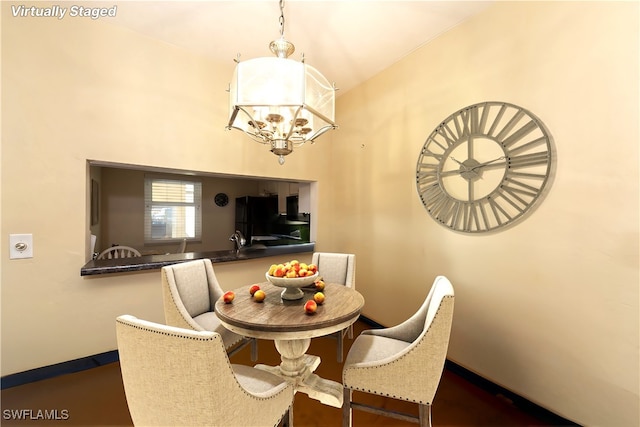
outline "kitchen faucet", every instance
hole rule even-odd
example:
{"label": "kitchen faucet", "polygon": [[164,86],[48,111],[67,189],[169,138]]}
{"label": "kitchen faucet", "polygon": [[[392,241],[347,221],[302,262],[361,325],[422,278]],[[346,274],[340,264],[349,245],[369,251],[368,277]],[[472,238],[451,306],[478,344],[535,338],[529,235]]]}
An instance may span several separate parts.
{"label": "kitchen faucet", "polygon": [[241,231],[237,230],[230,236],[229,240],[234,242],[235,243],[236,253],[239,253],[240,249],[246,245],[246,240]]}

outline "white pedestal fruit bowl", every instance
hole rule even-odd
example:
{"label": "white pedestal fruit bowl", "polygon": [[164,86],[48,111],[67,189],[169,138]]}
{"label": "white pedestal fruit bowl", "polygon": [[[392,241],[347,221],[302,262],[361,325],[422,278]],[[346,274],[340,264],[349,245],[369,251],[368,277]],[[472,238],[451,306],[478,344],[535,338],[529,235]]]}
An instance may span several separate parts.
{"label": "white pedestal fruit bowl", "polygon": [[304,293],[301,288],[313,284],[318,277],[318,272],[310,276],[291,278],[270,276],[268,272],[264,274],[268,282],[276,286],[285,288],[280,295],[283,300],[297,300],[304,297]]}

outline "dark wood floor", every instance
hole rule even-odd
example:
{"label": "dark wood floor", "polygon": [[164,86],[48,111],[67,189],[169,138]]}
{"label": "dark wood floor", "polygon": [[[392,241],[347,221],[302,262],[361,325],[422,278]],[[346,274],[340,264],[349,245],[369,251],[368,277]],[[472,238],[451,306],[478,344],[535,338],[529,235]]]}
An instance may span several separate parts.
{"label": "dark wood floor", "polygon": [[[4,426],[30,425],[37,426],[131,426],[132,422],[128,412],[118,362],[87,370],[5,389],[1,393],[2,419],[0,423]],[[556,426],[560,424],[540,414],[519,409],[507,399],[488,392],[449,370],[445,370],[433,406],[433,426]],[[341,409],[325,406],[303,394],[296,394],[294,406],[294,423],[296,427],[310,426],[335,427],[341,424]],[[320,356],[323,360],[316,373],[325,378],[340,381],[342,365],[337,363],[335,352],[335,340],[328,338],[313,339],[308,353]],[[412,424],[354,410],[354,426],[416,426]],[[417,414],[417,407],[412,404],[375,396],[354,393],[355,398],[361,401],[397,410]],[[279,364],[279,357],[271,341],[260,341],[259,346],[259,363]],[[231,358],[232,363],[251,364],[247,347]],[[59,420],[36,419],[44,414],[37,411],[48,411],[49,415],[58,413]],[[355,326],[355,334],[370,326],[358,321]],[[30,419],[17,420],[17,414],[27,415]],[[345,355],[352,341],[345,339]]]}

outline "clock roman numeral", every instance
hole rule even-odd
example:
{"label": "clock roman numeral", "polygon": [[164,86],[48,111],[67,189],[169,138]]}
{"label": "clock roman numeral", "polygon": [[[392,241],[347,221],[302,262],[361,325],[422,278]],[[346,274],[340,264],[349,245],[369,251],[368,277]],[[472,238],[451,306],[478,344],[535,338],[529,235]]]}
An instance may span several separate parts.
{"label": "clock roman numeral", "polygon": [[430,210],[440,199],[445,197],[438,183],[435,183],[427,186],[423,189],[419,190],[419,194],[426,208]]}
{"label": "clock roman numeral", "polygon": [[465,214],[464,213],[468,204],[452,199],[446,199],[448,200],[437,207],[437,208],[431,211],[432,214],[438,221],[452,229],[458,229],[462,218]]}
{"label": "clock roman numeral", "polygon": [[541,152],[521,155],[513,157],[509,157],[507,163],[509,168],[523,168],[535,166],[544,165],[548,163],[549,159],[549,153],[545,151],[546,152]]}
{"label": "clock roman numeral", "polygon": [[[490,207],[498,226],[500,226],[512,219],[510,215],[495,201],[493,197],[486,199]],[[504,217],[507,221],[502,221]]]}
{"label": "clock roman numeral", "polygon": [[457,133],[460,139],[462,137],[467,137],[474,134],[478,132],[479,117],[478,116],[478,110],[476,106],[461,111],[458,116],[454,117],[454,121]]}
{"label": "clock roman numeral", "polygon": [[[470,203],[465,205],[465,220],[464,231],[471,231],[479,229],[479,223],[476,209],[474,209],[474,203]],[[475,229],[474,227],[475,224]]]}
{"label": "clock roman numeral", "polygon": [[487,135],[494,135],[495,131],[503,116],[507,108],[507,105],[503,104],[500,109],[493,121],[492,125],[487,133]]}
{"label": "clock roman numeral", "polygon": [[548,141],[547,137],[545,135],[534,140],[522,145],[521,146],[510,149],[510,153],[513,155],[514,154],[520,153],[520,152],[529,150],[543,144],[546,145]]}
{"label": "clock roman numeral", "polygon": [[437,213],[442,209],[443,204],[449,200],[444,193],[440,192],[434,193],[427,195],[426,199],[424,199],[424,204],[428,211],[435,217],[437,217]]}
{"label": "clock roman numeral", "polygon": [[[446,147],[444,147],[437,141],[432,137],[429,137],[427,143],[420,154],[425,157],[430,157],[436,159],[437,162],[440,162],[443,158]],[[442,152],[436,152],[432,151],[432,146],[434,144],[438,147],[442,148]]]}
{"label": "clock roman numeral", "polygon": [[[421,171],[417,173],[416,178],[419,193],[423,193],[427,187],[429,187],[435,184],[437,185],[438,179],[436,172],[436,165],[428,165],[430,167],[421,168]],[[431,166],[434,168],[432,170]]]}
{"label": "clock roman numeral", "polygon": [[478,205],[478,207],[482,221],[483,226],[482,229],[487,230],[491,228],[492,226],[490,219],[487,214],[487,210],[485,209],[485,205],[489,204],[486,200],[482,200],[484,201]]}
{"label": "clock roman numeral", "polygon": [[498,134],[496,137],[499,141],[503,141],[509,133],[523,117],[525,113],[521,110],[518,110],[515,115],[511,118]]}
{"label": "clock roman numeral", "polygon": [[472,202],[464,202],[444,197],[436,196],[428,201],[427,207],[433,218],[442,224],[452,229],[473,233],[485,231],[496,228],[511,221],[522,213],[523,209],[517,204],[517,197],[510,196],[509,192],[514,190],[509,188],[496,196]]}
{"label": "clock roman numeral", "polygon": [[464,209],[464,204],[458,201],[457,200],[454,207],[452,210],[452,216],[448,225],[452,228],[456,229],[457,228],[460,221],[461,215]]}
{"label": "clock roman numeral", "polygon": [[419,176],[424,175],[431,174],[435,176],[438,168],[438,164],[431,163],[419,162],[417,166],[417,175]]}
{"label": "clock roman numeral", "polygon": [[431,212],[433,216],[439,220],[443,224],[450,226],[450,221],[457,209],[458,202],[448,198],[446,198],[443,202],[434,207]]}
{"label": "clock roman numeral", "polygon": [[507,148],[511,146],[515,143],[519,141],[527,135],[536,129],[537,129],[537,125],[534,121],[530,121],[515,132],[508,137],[504,139],[503,144],[504,147]]}
{"label": "clock roman numeral", "polygon": [[478,128],[478,133],[483,133],[486,125],[490,110],[490,106],[486,103],[483,104],[482,114]]}
{"label": "clock roman numeral", "polygon": [[511,171],[510,169],[509,173],[509,177],[514,177],[512,178],[519,177],[529,179],[545,180],[548,177],[544,174],[528,173]]}
{"label": "clock roman numeral", "polygon": [[517,180],[512,176],[508,176],[504,181],[504,184],[500,187],[511,192],[535,198],[539,192],[539,188],[528,184],[524,182]]}
{"label": "clock roman numeral", "polygon": [[[457,217],[454,224],[456,227],[461,226],[461,230],[467,232],[477,232],[486,231],[497,226],[501,221],[500,216],[497,212],[497,210],[503,210],[490,199],[482,199],[484,200],[462,204],[462,215]],[[489,211],[487,210],[487,206],[491,206],[492,202],[495,206]],[[494,213],[492,218],[489,213]]]}
{"label": "clock roman numeral", "polygon": [[504,200],[516,210],[520,213],[524,212],[527,205],[525,201],[516,194],[507,188],[502,188],[502,192],[500,193],[500,197]]}
{"label": "clock roman numeral", "polygon": [[447,145],[447,148],[455,144],[456,143],[455,136],[453,132],[449,127],[448,125],[444,124],[438,129],[440,135],[443,137]]}
{"label": "clock roman numeral", "polygon": [[527,205],[527,202],[518,195],[511,187],[503,186],[501,190],[500,196],[508,203],[519,212],[523,212]]}
{"label": "clock roman numeral", "polygon": [[[521,181],[517,180],[512,177],[507,177],[500,186],[494,196],[489,200],[495,204],[490,205],[498,209],[509,221],[525,212],[530,205],[536,200],[539,194],[539,188]],[[500,201],[506,202],[506,206],[500,206]],[[498,219],[500,218],[494,209],[494,213]]]}

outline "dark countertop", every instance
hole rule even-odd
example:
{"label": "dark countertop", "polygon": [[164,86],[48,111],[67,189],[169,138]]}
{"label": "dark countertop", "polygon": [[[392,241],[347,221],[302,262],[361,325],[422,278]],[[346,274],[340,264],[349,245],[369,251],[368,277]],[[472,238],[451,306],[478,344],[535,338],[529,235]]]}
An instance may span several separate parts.
{"label": "dark countertop", "polygon": [[148,255],[132,258],[92,260],[83,266],[80,271],[81,276],[121,273],[160,269],[164,266],[199,259],[209,258],[215,263],[246,260],[287,254],[313,252],[315,247],[315,242],[307,243],[254,248],[250,247],[244,248],[238,253],[232,250],[201,252],[192,252],[180,254],[154,255]]}

